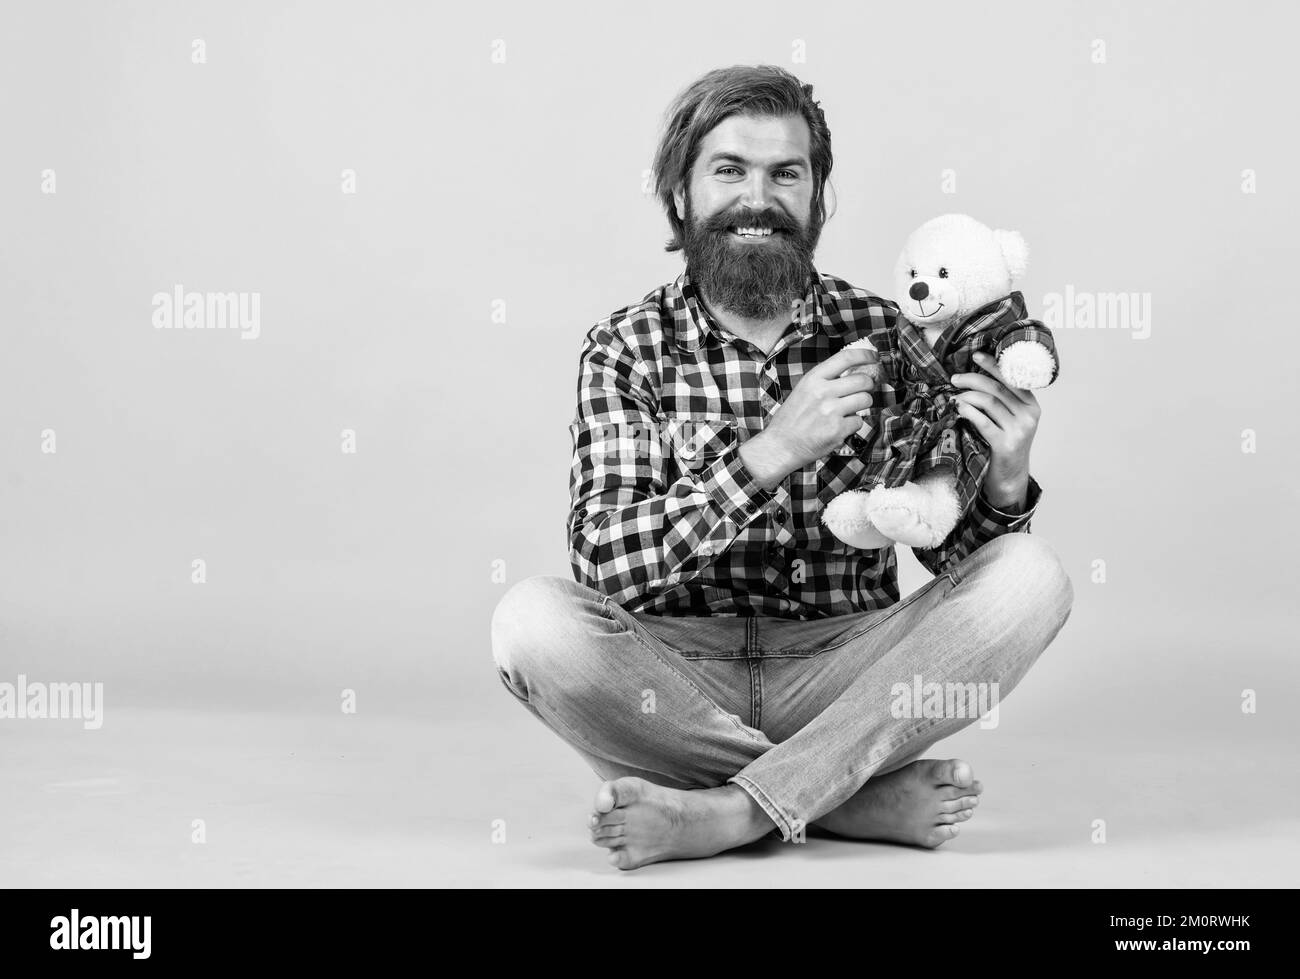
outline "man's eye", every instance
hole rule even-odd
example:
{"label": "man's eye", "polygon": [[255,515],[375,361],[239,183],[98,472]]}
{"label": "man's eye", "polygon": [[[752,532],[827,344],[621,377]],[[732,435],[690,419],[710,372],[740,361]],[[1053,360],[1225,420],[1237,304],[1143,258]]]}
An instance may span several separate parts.
{"label": "man's eye", "polygon": [[788,170],[778,171],[778,175],[784,174],[791,179],[798,179],[798,174],[792,171]]}
{"label": "man's eye", "polygon": [[731,166],[720,167],[717,172],[720,174],[730,171],[737,173],[740,171],[735,167]]}
{"label": "man's eye", "polygon": [[948,276],[948,272],[946,268],[942,267],[938,270],[938,278],[946,279]]}

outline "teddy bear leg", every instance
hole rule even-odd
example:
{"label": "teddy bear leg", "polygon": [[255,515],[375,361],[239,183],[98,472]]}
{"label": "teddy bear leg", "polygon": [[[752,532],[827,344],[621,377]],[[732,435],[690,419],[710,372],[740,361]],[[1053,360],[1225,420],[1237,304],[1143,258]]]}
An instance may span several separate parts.
{"label": "teddy bear leg", "polygon": [[955,487],[955,478],[951,473],[939,472],[926,475],[901,486],[892,488],[878,487],[869,493],[866,510],[867,517],[880,532],[906,546],[926,549],[938,546],[951,532],[960,517],[960,506]]}
{"label": "teddy bear leg", "polygon": [[1021,389],[1036,389],[1048,386],[1052,380],[1055,360],[1051,352],[1045,345],[1032,340],[1019,340],[1006,347],[998,357],[998,371],[1010,387]]}
{"label": "teddy bear leg", "polygon": [[852,490],[840,494],[825,507],[822,514],[822,522],[837,539],[853,547],[866,550],[878,549],[892,545],[893,541],[879,532],[866,516],[867,492]]}

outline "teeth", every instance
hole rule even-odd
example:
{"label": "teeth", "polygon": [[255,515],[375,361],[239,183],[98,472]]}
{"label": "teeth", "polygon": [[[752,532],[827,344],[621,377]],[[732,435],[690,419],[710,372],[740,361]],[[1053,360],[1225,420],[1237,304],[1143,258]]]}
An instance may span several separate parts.
{"label": "teeth", "polygon": [[735,233],[745,236],[769,236],[772,232],[772,228],[759,228],[748,227],[744,228],[736,228]]}

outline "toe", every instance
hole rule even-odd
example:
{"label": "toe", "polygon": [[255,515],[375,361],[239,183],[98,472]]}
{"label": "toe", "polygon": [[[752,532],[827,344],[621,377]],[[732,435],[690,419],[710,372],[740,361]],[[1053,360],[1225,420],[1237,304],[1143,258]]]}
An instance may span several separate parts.
{"label": "toe", "polygon": [[934,771],[934,777],[939,784],[968,788],[972,787],[974,782],[973,772],[969,764],[958,759],[950,759],[936,763]]}
{"label": "toe", "polygon": [[603,783],[597,793],[595,808],[598,813],[609,813],[617,807],[626,806],[640,798],[642,780],[635,777],[625,777]]}
{"label": "toe", "polygon": [[930,847],[936,847],[954,838],[958,835],[959,829],[958,825],[944,825],[940,826],[936,826],[929,836],[926,845]]}
{"label": "toe", "polygon": [[935,818],[938,825],[950,825],[963,822],[969,819],[974,815],[973,810],[967,809],[949,813],[941,813]]}
{"label": "toe", "polygon": [[940,804],[939,811],[943,813],[952,813],[972,809],[978,805],[978,798],[974,796],[963,796],[955,798],[950,798]]}
{"label": "toe", "polygon": [[607,813],[614,809],[617,801],[614,792],[614,783],[606,780],[599,788],[595,798],[594,809],[596,814],[602,814]]}
{"label": "toe", "polygon": [[625,827],[621,826],[613,827],[600,827],[593,831],[592,836],[593,840],[623,840],[625,836]]}
{"label": "toe", "polygon": [[599,815],[594,824],[595,827],[602,827],[621,826],[625,824],[627,820],[627,810],[619,808],[610,812]]}
{"label": "toe", "polygon": [[610,864],[620,870],[632,870],[636,865],[631,855],[628,851],[626,847],[618,847],[610,851],[608,859]]}
{"label": "toe", "polygon": [[616,807],[625,807],[639,800],[643,794],[642,790],[645,784],[642,779],[634,777],[626,777],[615,780],[612,784]]}

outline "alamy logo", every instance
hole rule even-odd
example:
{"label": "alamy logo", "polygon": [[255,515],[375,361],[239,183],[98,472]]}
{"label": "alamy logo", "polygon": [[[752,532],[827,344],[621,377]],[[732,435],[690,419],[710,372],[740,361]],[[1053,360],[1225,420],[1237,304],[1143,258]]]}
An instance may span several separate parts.
{"label": "alamy logo", "polygon": [[948,719],[960,718],[969,719],[980,718],[980,727],[984,729],[997,728],[999,718],[999,684],[983,682],[923,682],[922,675],[914,675],[912,684],[901,682],[893,684],[890,693],[891,698],[890,713],[896,719],[918,719],[925,718]]}
{"label": "alamy logo", "polygon": [[135,959],[148,959],[151,953],[151,916],[93,916],[81,917],[78,909],[73,908],[69,916],[55,916],[50,923],[51,930],[50,947],[57,950],[131,950]]}
{"label": "alamy logo", "polygon": [[0,720],[13,719],[81,719],[86,729],[98,730],[103,724],[103,683],[60,683],[28,682],[26,674],[18,674],[17,683],[0,682]]}
{"label": "alamy logo", "polygon": [[1043,322],[1050,330],[1084,329],[1127,330],[1132,340],[1145,340],[1151,335],[1151,293],[1097,293],[1075,290],[1073,286],[1067,284],[1064,293],[1047,293],[1043,300]]}
{"label": "alamy logo", "polygon": [[256,339],[260,334],[260,292],[206,292],[186,291],[181,284],[176,284],[170,293],[163,292],[155,293],[152,299],[152,322],[155,329],[229,329],[241,331],[242,339]]}

